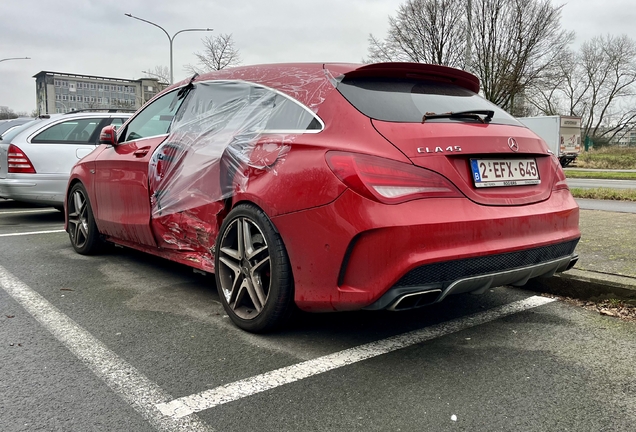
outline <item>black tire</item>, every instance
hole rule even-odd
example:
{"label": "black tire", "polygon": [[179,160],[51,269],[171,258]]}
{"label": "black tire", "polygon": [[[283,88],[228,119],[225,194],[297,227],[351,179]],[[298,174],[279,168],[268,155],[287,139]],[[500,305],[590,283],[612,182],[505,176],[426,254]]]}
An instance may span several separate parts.
{"label": "black tire", "polygon": [[76,183],[71,189],[68,196],[67,210],[68,230],[70,240],[72,245],[76,252],[85,255],[90,255],[98,252],[103,244],[99,236],[99,232],[95,223],[93,214],[88,195],[84,187],[81,183]]}
{"label": "black tire", "polygon": [[287,321],[293,310],[293,277],[288,256],[281,237],[266,214],[260,208],[247,204],[240,204],[231,211],[225,219],[220,229],[215,246],[215,277],[220,298],[227,314],[237,326],[249,332],[260,333],[268,332],[280,327]]}

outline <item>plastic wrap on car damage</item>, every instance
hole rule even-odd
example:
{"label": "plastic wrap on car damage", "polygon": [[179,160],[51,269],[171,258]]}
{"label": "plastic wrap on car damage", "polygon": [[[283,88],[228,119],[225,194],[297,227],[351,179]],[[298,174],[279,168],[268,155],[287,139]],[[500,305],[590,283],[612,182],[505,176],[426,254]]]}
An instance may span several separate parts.
{"label": "plastic wrap on car damage", "polygon": [[[149,167],[149,183],[151,195],[152,225],[160,247],[179,251],[186,254],[186,259],[207,270],[213,271],[214,242],[226,211],[226,199],[246,190],[252,173],[266,171],[272,175],[277,175],[277,168],[283,163],[294,139],[303,131],[318,131],[323,126],[314,115],[328,92],[334,89],[334,82],[323,74],[303,76],[293,85],[286,86],[276,85],[277,92],[267,86],[267,78],[264,85],[238,80],[197,82],[192,91],[182,89],[185,99],[172,123],[169,137],[154,151]],[[275,86],[277,78],[272,75],[270,83]],[[305,104],[300,105],[289,97]]]}

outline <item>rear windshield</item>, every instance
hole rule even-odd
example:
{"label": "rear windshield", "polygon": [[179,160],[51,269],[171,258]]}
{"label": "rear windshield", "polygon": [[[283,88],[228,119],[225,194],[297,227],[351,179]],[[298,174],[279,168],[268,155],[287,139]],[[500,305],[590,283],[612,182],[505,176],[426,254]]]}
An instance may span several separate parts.
{"label": "rear windshield", "polygon": [[[344,97],[361,112],[372,119],[394,122],[400,122],[421,123],[424,115],[439,114],[454,112],[480,110],[491,110],[495,113],[490,123],[521,125],[516,119],[502,109],[467,89],[451,84],[432,81],[386,78],[345,78],[338,84],[337,88]],[[476,121],[470,119],[462,118],[445,118],[426,120],[433,122],[449,122]]]}
{"label": "rear windshield", "polygon": [[17,127],[10,129],[3,134],[0,138],[0,140],[7,142],[7,143],[11,141],[14,137],[24,130],[28,128],[39,121],[40,121],[40,119],[36,119],[29,122],[23,124]]}

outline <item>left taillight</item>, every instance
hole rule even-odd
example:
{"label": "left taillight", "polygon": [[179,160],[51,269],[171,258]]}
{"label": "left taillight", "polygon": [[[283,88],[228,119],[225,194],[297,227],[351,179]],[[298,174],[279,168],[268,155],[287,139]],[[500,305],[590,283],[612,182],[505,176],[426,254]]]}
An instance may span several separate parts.
{"label": "left taillight", "polygon": [[331,151],[326,153],[326,160],[330,168],[343,183],[359,194],[367,198],[387,204],[395,204],[421,198],[438,198],[463,197],[460,191],[446,178],[432,171],[409,164],[374,156],[336,151]]}
{"label": "left taillight", "polygon": [[8,149],[7,160],[8,169],[8,173],[36,173],[35,169],[31,162],[25,153],[15,145],[11,144]]}

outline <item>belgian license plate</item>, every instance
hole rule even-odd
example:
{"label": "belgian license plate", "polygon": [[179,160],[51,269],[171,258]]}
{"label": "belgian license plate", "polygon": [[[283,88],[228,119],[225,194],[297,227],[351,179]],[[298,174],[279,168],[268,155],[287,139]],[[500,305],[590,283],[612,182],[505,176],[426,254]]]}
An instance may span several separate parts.
{"label": "belgian license plate", "polygon": [[536,159],[524,158],[526,159],[471,159],[471,169],[475,187],[517,186],[520,185],[531,185],[540,184],[540,179]]}

